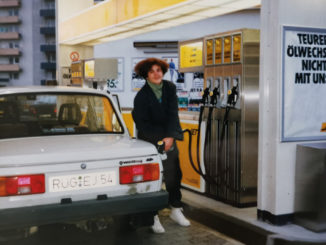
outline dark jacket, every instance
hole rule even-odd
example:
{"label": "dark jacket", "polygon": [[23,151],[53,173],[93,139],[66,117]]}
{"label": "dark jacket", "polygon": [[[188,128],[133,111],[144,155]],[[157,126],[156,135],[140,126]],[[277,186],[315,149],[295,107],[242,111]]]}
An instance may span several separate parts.
{"label": "dark jacket", "polygon": [[171,82],[163,80],[162,95],[162,99],[160,103],[154,93],[147,83],[147,81],[137,94],[134,100],[134,107],[132,114],[134,120],[138,131],[138,138],[152,143],[156,145],[158,141],[166,137],[172,137],[177,140],[183,140],[183,136],[178,114],[178,102],[176,92],[176,86]]}

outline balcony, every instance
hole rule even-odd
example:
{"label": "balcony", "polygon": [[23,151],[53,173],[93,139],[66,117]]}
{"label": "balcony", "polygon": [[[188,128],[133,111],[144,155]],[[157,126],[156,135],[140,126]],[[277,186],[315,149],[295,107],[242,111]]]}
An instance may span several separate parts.
{"label": "balcony", "polygon": [[51,18],[53,17],[54,19],[55,15],[55,9],[41,9],[40,12],[40,16],[48,18],[51,17]]}
{"label": "balcony", "polygon": [[0,56],[19,56],[20,54],[20,50],[16,48],[0,48]]}
{"label": "balcony", "polygon": [[43,44],[40,46],[40,50],[43,52],[56,52],[56,45],[54,44]]}
{"label": "balcony", "polygon": [[56,62],[42,62],[41,65],[41,69],[46,70],[54,70],[52,71],[56,70]]}
{"label": "balcony", "polygon": [[17,16],[0,16],[0,24],[16,24],[20,23],[19,17]]}
{"label": "balcony", "polygon": [[55,35],[55,28],[54,26],[52,27],[41,27],[40,29],[40,33],[44,35]]}
{"label": "balcony", "polygon": [[20,34],[17,32],[3,32],[1,33],[0,34],[0,40],[16,40],[20,39]]}
{"label": "balcony", "polygon": [[18,0],[0,0],[0,8],[4,8],[19,7],[20,5],[20,1]]}
{"label": "balcony", "polygon": [[0,72],[19,72],[20,70],[20,68],[18,64],[0,64]]}

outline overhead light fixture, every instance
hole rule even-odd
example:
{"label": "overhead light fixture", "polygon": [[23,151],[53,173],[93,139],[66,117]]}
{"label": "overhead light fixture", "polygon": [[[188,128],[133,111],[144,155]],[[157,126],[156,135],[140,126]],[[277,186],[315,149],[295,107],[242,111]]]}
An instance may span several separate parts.
{"label": "overhead light fixture", "polygon": [[220,6],[226,4],[230,2],[234,2],[236,0],[199,0],[191,4],[197,6],[213,7]]}
{"label": "overhead light fixture", "polygon": [[182,15],[188,13],[196,11],[198,11],[198,6],[197,6],[191,4],[183,6],[170,10],[169,11],[170,14],[178,15]]}
{"label": "overhead light fixture", "polygon": [[153,22],[161,21],[169,19],[174,18],[178,15],[177,14],[169,13],[171,12],[167,13],[165,12],[160,14],[159,14],[146,17],[146,21]]}

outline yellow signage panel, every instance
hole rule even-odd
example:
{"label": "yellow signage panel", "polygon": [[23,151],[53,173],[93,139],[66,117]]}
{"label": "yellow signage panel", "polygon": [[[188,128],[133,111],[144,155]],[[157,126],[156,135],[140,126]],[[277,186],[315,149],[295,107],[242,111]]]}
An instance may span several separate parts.
{"label": "yellow signage panel", "polygon": [[[200,192],[204,192],[205,188],[205,182],[203,178],[199,174],[195,172],[191,165],[189,157],[189,145],[188,147],[189,139],[189,135],[186,133],[183,141],[177,141],[177,144],[179,151],[180,166],[182,173],[182,177],[181,184],[186,187]],[[196,135],[191,135],[192,141],[191,152],[195,167],[198,169],[197,156],[197,140],[198,134],[194,134]],[[198,123],[194,121],[195,122],[181,122],[182,129],[187,129],[194,130],[198,129]],[[200,162],[202,170],[204,167]]]}
{"label": "yellow signage panel", "polygon": [[203,65],[203,43],[204,42],[201,41],[197,42],[185,44],[180,45],[180,68],[185,68],[198,67]]}
{"label": "yellow signage panel", "polygon": [[77,62],[79,63],[72,63],[71,66],[71,77],[74,78],[82,78],[83,75],[82,72],[83,63],[81,62]]}
{"label": "yellow signage panel", "polygon": [[85,61],[84,69],[85,78],[94,78],[95,74],[95,61],[93,60],[88,60],[90,61]]}

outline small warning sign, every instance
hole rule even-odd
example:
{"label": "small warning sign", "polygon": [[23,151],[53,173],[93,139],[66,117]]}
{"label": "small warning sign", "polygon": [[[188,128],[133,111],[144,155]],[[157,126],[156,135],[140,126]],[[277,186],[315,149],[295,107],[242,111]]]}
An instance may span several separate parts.
{"label": "small warning sign", "polygon": [[321,131],[322,132],[326,132],[326,122],[323,122],[321,128],[320,132]]}

